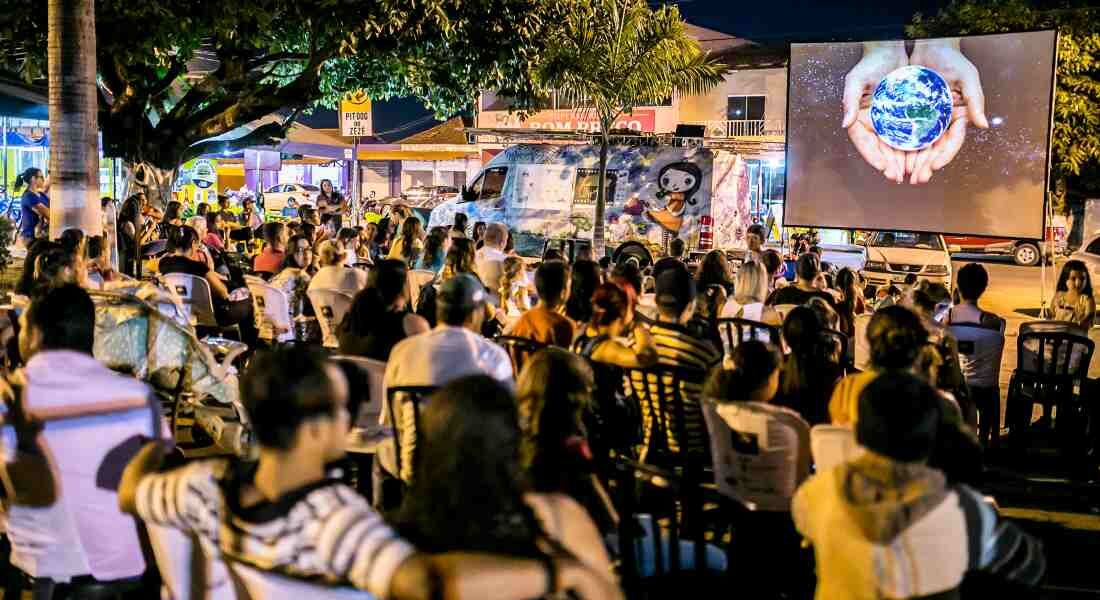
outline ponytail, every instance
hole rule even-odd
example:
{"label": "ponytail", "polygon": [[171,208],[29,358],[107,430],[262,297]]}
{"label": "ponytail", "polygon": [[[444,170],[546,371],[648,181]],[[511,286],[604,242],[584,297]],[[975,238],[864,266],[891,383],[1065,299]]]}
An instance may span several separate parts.
{"label": "ponytail", "polygon": [[41,175],[41,170],[36,167],[29,167],[17,176],[14,182],[14,190],[17,192],[30,183],[32,179]]}

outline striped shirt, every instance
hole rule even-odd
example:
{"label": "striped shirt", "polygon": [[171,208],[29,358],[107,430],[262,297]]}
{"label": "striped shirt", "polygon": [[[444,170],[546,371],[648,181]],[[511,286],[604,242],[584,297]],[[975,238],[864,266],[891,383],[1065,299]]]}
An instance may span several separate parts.
{"label": "striped shirt", "polygon": [[[684,444],[688,452],[705,454],[709,451],[707,434],[700,403],[704,374],[720,360],[721,356],[711,343],[694,336],[682,325],[665,322],[655,322],[649,329],[657,352],[659,364],[684,369],[688,376],[680,382],[679,393],[674,396],[682,402],[684,419],[683,427],[687,438]],[[667,414],[661,414],[657,396],[659,387],[655,376],[644,382],[642,372],[632,371],[631,376],[631,385],[640,405],[642,415],[643,437],[641,456],[643,460],[650,449],[655,423],[667,433],[667,450],[674,453],[681,452],[681,441],[677,438],[678,424],[672,421],[676,414],[674,407],[666,407]],[[665,385],[672,385],[672,377],[668,375],[663,377]]]}
{"label": "striped shirt", "polygon": [[223,458],[194,462],[169,472],[145,477],[140,483],[137,492],[137,513],[143,520],[196,534],[209,556],[221,556],[229,562],[242,562],[263,571],[334,585],[350,585],[368,591],[380,598],[387,597],[392,577],[400,564],[414,552],[413,547],[399,537],[355,490],[335,481],[325,480],[288,493],[276,501],[241,508],[238,490],[243,478],[236,473],[239,469]]}

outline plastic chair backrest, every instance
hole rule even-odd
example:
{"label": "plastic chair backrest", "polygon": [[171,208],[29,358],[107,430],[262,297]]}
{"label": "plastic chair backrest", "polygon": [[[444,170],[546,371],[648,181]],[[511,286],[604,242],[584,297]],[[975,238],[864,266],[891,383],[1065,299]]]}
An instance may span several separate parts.
{"label": "plastic chair backrest", "polygon": [[333,357],[333,360],[351,362],[361,367],[366,372],[369,386],[369,397],[368,402],[362,405],[358,415],[352,415],[354,426],[366,428],[376,428],[382,421],[382,415],[385,395],[384,379],[386,367],[386,363],[378,360],[357,356],[339,355]]}
{"label": "plastic chair backrest", "polygon": [[[691,471],[699,468],[698,454],[710,452],[701,407],[701,390],[705,375],[705,371],[667,365],[657,365],[643,369],[624,369],[624,376],[630,383],[631,391],[643,415],[651,414],[647,454],[654,457],[654,452],[676,457],[675,462]],[[695,433],[689,432],[689,420],[695,423]]]}
{"label": "plastic chair backrest", "polygon": [[309,290],[307,294],[316,312],[323,336],[323,346],[330,348],[338,348],[336,329],[343,319],[352,304],[353,299],[350,294],[342,290],[322,289]]}
{"label": "plastic chair backrest", "polygon": [[657,309],[655,297],[656,293],[643,293],[638,296],[637,303],[637,309],[639,313],[643,314],[651,319],[656,319]]}
{"label": "plastic chair backrest", "polygon": [[861,371],[865,371],[869,370],[871,366],[870,359],[870,347],[867,337],[867,328],[872,316],[869,312],[854,316],[854,321],[853,354],[854,367]]}
{"label": "plastic chair backrest", "polygon": [[[394,427],[395,458],[399,478],[406,482],[412,481],[413,469],[421,406],[426,398],[437,389],[433,386],[393,386],[386,390],[385,410],[387,422]],[[397,414],[400,409],[400,419]]]}
{"label": "plastic chair backrest", "polygon": [[549,345],[526,338],[503,335],[497,337],[494,341],[504,349],[508,354],[511,360],[513,368],[513,373],[518,376],[527,360],[535,353]]}
{"label": "plastic chair backrest", "polygon": [[1061,332],[1085,335],[1085,330],[1075,323],[1067,321],[1045,320],[1023,322],[1020,324],[1019,335],[1023,335],[1033,333],[1056,333]]}
{"label": "plastic chair backrest", "polygon": [[[702,407],[710,439],[715,481],[720,493],[741,503],[750,510],[789,510],[791,498],[806,473],[799,473],[798,455],[805,450],[803,446],[808,441],[810,428],[804,420],[793,415],[780,417],[748,404],[729,406],[735,412],[730,417],[734,425],[720,414],[715,402],[706,401]],[[788,448],[793,445],[795,461],[784,460],[785,451],[777,451],[777,448]]]}
{"label": "plastic chair backrest", "polygon": [[409,270],[407,280],[408,284],[409,298],[409,307],[417,307],[420,293],[423,286],[435,279],[437,274],[433,271],[419,269]]}
{"label": "plastic chair backrest", "polygon": [[810,429],[811,454],[815,464],[816,472],[820,473],[853,459],[857,458],[865,452],[856,442],[854,431],[846,427],[830,425],[816,425]]}
{"label": "plastic chair backrest", "polygon": [[306,599],[315,600],[373,600],[374,596],[365,591],[347,587],[335,587],[323,585],[261,570],[255,567],[238,562],[232,562],[227,566],[234,581],[238,600]]}
{"label": "plastic chair backrest", "polygon": [[207,281],[203,278],[183,273],[171,273],[162,276],[164,280],[180,297],[192,323],[197,326],[204,327],[219,327],[215,315],[211,290]]}
{"label": "plastic chair backrest", "polygon": [[1017,350],[1018,356],[1016,374],[1041,382],[1078,384],[1085,379],[1095,346],[1094,342],[1083,334],[1060,331],[1033,331],[1019,334],[1017,341]]}
{"label": "plastic chair backrest", "polygon": [[277,342],[286,342],[293,341],[295,337],[288,298],[283,290],[275,287],[256,277],[246,277],[246,283],[252,298],[256,328],[260,339]]}
{"label": "plastic chair backrest", "polygon": [[744,341],[755,340],[771,344],[777,348],[781,347],[781,335],[779,327],[753,320],[741,318],[720,318],[717,323],[718,329],[721,336],[727,353]]}
{"label": "plastic chair backrest", "polygon": [[1004,332],[983,327],[975,323],[955,323],[946,328],[957,339],[960,365],[967,384],[972,387],[994,388],[999,385],[1000,371],[1005,341]]}

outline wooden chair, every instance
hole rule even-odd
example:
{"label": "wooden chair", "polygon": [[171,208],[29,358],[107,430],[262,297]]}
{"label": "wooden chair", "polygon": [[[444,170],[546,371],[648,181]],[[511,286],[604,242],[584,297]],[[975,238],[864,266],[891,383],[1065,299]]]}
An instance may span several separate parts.
{"label": "wooden chair", "polygon": [[518,377],[520,372],[528,359],[541,349],[548,347],[547,344],[526,338],[514,336],[502,335],[493,340],[504,349],[508,354],[512,363],[514,376]]}
{"label": "wooden chair", "polygon": [[343,320],[353,301],[353,296],[349,293],[341,290],[325,289],[314,289],[307,292],[309,298],[314,307],[323,335],[323,345],[327,348],[335,348],[339,346],[336,334],[336,329]]}

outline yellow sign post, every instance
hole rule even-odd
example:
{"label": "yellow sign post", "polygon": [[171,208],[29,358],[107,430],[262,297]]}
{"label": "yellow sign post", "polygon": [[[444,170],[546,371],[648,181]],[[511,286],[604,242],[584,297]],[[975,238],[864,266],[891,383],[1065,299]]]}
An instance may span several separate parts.
{"label": "yellow sign post", "polygon": [[373,134],[371,106],[371,100],[362,90],[348,94],[340,103],[341,127],[341,135],[351,137],[369,136]]}

